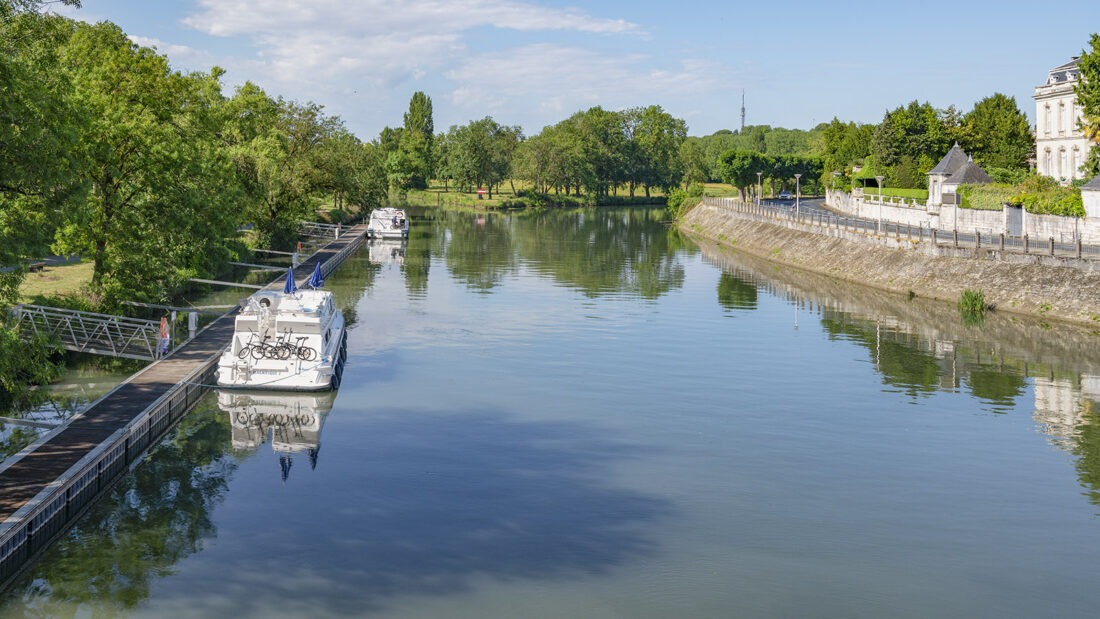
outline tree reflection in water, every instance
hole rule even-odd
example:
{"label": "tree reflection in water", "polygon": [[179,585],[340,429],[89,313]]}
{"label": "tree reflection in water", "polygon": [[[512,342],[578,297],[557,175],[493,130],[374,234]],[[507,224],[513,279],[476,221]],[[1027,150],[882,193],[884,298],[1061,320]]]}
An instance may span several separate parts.
{"label": "tree reflection in water", "polygon": [[[228,415],[207,409],[190,415],[177,432],[70,532],[13,590],[1,612],[21,607],[31,613],[112,615],[141,605],[156,582],[157,595],[142,607],[155,614],[209,616],[356,616],[388,606],[396,596],[445,595],[467,590],[474,579],[486,577],[502,580],[564,578],[600,574],[651,555],[657,551],[647,532],[672,511],[667,500],[619,487],[608,481],[615,462],[641,456],[637,447],[603,439],[597,429],[574,423],[512,421],[502,413],[454,411],[433,414],[414,411],[375,411],[351,433],[328,432],[325,460],[315,474],[275,489],[235,487],[230,483],[239,466],[232,456]],[[257,458],[264,480],[274,477],[268,457]],[[228,514],[214,519],[215,509],[228,497]],[[186,570],[177,570],[178,563],[193,554]],[[364,411],[335,411],[336,416]]]}

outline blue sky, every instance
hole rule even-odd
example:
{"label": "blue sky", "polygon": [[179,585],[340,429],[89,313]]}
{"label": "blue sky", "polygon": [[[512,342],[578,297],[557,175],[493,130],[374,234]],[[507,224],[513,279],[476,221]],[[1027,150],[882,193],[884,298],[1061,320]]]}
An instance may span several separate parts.
{"label": "blue sky", "polygon": [[248,79],[275,96],[321,104],[363,140],[375,139],[384,126],[400,126],[411,95],[419,89],[432,97],[436,132],[489,115],[502,124],[522,126],[527,136],[595,104],[611,109],[657,104],[688,123],[690,136],[739,127],[742,90],[746,99],[746,124],[805,129],[833,119],[877,124],[887,111],[916,100],[941,108],[953,105],[965,114],[978,101],[997,92],[1012,96],[1034,122],[1033,88],[1045,80],[1047,71],[1081,52],[1093,32],[1100,32],[1100,0],[1067,0],[1057,3],[960,0],[952,3],[864,1],[842,3],[777,0],[759,2],[688,0],[673,2],[625,1],[461,0],[83,0],[83,9],[53,9],[85,21],[115,21],[138,43],[156,47],[176,69],[206,71],[215,65],[225,68],[227,93]]}

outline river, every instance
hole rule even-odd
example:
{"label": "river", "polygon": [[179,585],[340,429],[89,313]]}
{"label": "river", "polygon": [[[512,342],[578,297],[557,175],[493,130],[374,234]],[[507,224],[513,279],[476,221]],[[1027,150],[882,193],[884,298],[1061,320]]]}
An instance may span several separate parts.
{"label": "river", "polygon": [[344,382],[337,394],[237,397],[213,392],[0,598],[0,616],[247,617],[585,617],[1093,617],[1100,603],[1093,570],[1100,555],[1100,354],[1095,333],[993,313],[982,324],[964,324],[953,307],[879,292],[774,265],[692,240],[669,228],[660,209],[489,214],[428,210],[417,212],[409,242],[366,246],[327,281],[352,323]]}

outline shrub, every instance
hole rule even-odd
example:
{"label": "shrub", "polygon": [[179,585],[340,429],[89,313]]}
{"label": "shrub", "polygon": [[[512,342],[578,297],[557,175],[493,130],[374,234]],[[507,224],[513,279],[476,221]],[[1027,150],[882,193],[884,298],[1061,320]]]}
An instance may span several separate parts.
{"label": "shrub", "polygon": [[984,318],[986,312],[993,308],[985,302],[984,293],[981,289],[965,289],[959,299],[957,306],[964,323],[969,325],[980,324]]}

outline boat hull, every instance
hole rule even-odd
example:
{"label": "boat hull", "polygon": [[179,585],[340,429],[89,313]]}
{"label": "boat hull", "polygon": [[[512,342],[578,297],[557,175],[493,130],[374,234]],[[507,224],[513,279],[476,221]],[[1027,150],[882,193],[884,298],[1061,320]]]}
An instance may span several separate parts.
{"label": "boat hull", "polygon": [[[346,339],[345,323],[342,313],[334,307],[330,292],[311,291],[282,297],[268,293],[258,293],[261,302],[251,304],[249,310],[238,315],[234,337],[219,359],[217,370],[217,383],[220,388],[290,391],[321,391],[338,388],[346,358]],[[302,353],[270,351],[266,343],[283,340],[297,345]],[[261,305],[265,299],[271,302]]]}

